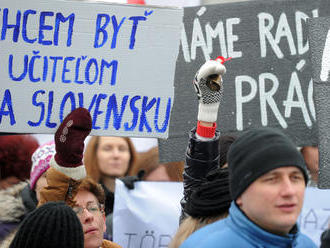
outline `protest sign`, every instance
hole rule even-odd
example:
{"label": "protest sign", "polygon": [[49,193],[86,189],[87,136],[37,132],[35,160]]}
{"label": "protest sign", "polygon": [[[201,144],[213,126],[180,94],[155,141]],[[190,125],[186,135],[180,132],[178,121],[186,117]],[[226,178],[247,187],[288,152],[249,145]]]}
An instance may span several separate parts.
{"label": "protest sign", "polygon": [[[136,182],[134,190],[128,190],[121,181],[117,179],[116,184],[115,201],[113,217],[113,233],[114,241],[122,246],[127,248],[138,247],[148,248],[167,247],[167,245],[173,237],[178,227],[181,206],[180,201],[183,196],[183,187],[182,183],[165,182]],[[300,230],[308,236],[318,245],[320,244],[320,235],[326,229],[330,219],[330,215],[329,198],[330,190],[322,190],[311,187],[307,187],[305,193],[305,198],[303,207],[300,215],[298,219]]]}
{"label": "protest sign", "polygon": [[319,145],[319,169],[320,173],[319,178],[319,187],[324,188],[330,188],[330,152],[329,148],[330,140],[330,101],[329,97],[330,93],[330,39],[330,17],[311,18],[308,22],[308,36],[310,44],[312,68],[313,68],[314,94],[316,113],[318,121]]}
{"label": "protest sign", "polygon": [[[205,61],[221,56],[233,58],[226,62],[227,73],[223,76],[224,98],[219,108],[220,113],[217,125],[223,134],[230,134],[239,135],[241,131],[263,126],[281,129],[286,134],[299,146],[317,144],[317,135],[316,118],[313,97],[313,85],[309,55],[309,46],[305,29],[306,19],[319,16],[319,1],[300,0],[302,1],[253,1],[184,8],[184,28],[182,33],[180,50],[176,68],[175,81],[175,100],[171,117],[169,140],[159,140],[161,161],[178,161],[183,159],[188,139],[188,133],[196,124],[198,101],[192,85],[192,81],[196,72]],[[323,15],[330,14],[330,8],[323,10]]]}
{"label": "protest sign", "polygon": [[320,242],[320,237],[322,232],[327,229],[328,225],[330,222],[330,211],[329,200],[330,190],[322,190],[315,188],[311,187],[307,187],[305,193],[305,198],[303,207],[301,213],[299,217],[298,222],[301,232],[305,234],[313,240],[319,248]]}
{"label": "protest sign", "polygon": [[0,4],[0,75],[1,79],[0,100],[0,131],[22,133],[54,133],[62,120],[71,110],[81,106],[89,109],[93,119],[92,135],[143,136],[167,138],[170,114],[173,103],[175,62],[178,52],[183,10],[179,8],[167,8],[73,1],[44,1],[2,0]]}
{"label": "protest sign", "polygon": [[115,200],[113,218],[113,241],[122,246],[128,248],[141,247],[146,248],[167,247],[175,233],[179,225],[179,219],[181,211],[180,201],[183,196],[183,187],[182,183],[170,182],[136,182],[134,190],[129,190],[120,180],[116,180]]}

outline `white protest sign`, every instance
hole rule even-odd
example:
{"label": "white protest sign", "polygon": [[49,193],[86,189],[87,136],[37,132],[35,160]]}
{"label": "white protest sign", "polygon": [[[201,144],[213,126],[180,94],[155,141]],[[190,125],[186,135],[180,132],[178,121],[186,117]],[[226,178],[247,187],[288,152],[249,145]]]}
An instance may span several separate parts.
{"label": "white protest sign", "polygon": [[92,135],[143,136],[166,138],[168,134],[168,128],[174,93],[174,74],[180,39],[183,10],[179,8],[170,8],[71,1],[42,1],[0,0],[0,76],[1,80],[0,99],[0,132],[35,133],[54,133],[59,124],[70,111],[81,106],[89,109],[93,119]]}
{"label": "white protest sign", "polygon": [[308,236],[319,246],[320,244],[320,237],[322,232],[327,228],[330,221],[330,190],[325,190],[312,187],[306,188],[305,197],[303,208],[300,216],[298,221],[301,232],[302,232]]}
{"label": "white protest sign", "polygon": [[126,248],[135,248],[140,247],[147,248],[162,247],[167,248],[179,225],[179,219],[181,211],[180,201],[183,196],[183,184],[174,182],[136,182],[134,190],[128,190],[121,180],[116,180],[115,200],[113,216],[113,241]]}

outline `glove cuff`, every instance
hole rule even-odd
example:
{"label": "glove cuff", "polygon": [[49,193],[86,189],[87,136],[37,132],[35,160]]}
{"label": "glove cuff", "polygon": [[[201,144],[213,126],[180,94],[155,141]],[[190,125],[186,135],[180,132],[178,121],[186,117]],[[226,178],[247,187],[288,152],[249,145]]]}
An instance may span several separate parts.
{"label": "glove cuff", "polygon": [[220,103],[218,102],[209,104],[205,104],[200,102],[199,104],[198,111],[198,115],[197,119],[200,121],[209,122],[216,122],[218,114],[218,110]]}
{"label": "glove cuff", "polygon": [[198,121],[196,132],[196,133],[199,137],[206,138],[208,140],[212,140],[212,139],[215,135],[216,127],[216,123],[214,122],[212,127],[201,126],[200,121]]}
{"label": "glove cuff", "polygon": [[53,156],[52,159],[50,161],[50,167],[51,167],[64,174],[67,176],[76,180],[79,180],[85,178],[86,176],[85,166],[83,165],[81,165],[77,167],[64,167],[58,164],[54,158]]}

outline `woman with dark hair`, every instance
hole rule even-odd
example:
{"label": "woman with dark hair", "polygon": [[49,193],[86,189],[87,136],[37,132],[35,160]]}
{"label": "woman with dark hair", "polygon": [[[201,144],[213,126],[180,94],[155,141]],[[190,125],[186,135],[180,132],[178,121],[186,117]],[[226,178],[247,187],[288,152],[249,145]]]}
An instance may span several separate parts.
{"label": "woman with dark hair", "polygon": [[7,242],[4,241],[13,233],[28,211],[24,204],[24,200],[22,196],[22,193],[25,187],[28,188],[28,181],[26,181],[30,176],[30,172],[32,164],[31,157],[33,153],[38,147],[38,142],[32,135],[10,135],[6,136],[0,136],[0,241],[1,247],[6,247]]}

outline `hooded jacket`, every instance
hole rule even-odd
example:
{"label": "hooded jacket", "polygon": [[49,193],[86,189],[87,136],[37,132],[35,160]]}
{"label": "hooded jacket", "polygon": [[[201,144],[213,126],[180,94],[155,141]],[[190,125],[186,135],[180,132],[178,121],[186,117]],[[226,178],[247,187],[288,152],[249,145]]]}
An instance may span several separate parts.
{"label": "hooded jacket", "polygon": [[4,248],[8,247],[19,225],[26,215],[28,213],[32,211],[36,208],[36,199],[34,193],[30,189],[28,181],[23,181],[8,188],[0,191],[0,247]]}
{"label": "hooded jacket", "polygon": [[238,207],[233,201],[230,208],[230,215],[226,218],[209,225],[208,225],[192,234],[179,248],[190,248],[197,247],[201,248],[205,247],[210,248],[220,248],[238,247],[251,248],[256,247],[263,248],[312,248],[317,247],[310,238],[300,232],[296,224],[291,232],[285,236],[281,236],[270,233],[261,228],[249,220],[243,212]]}

